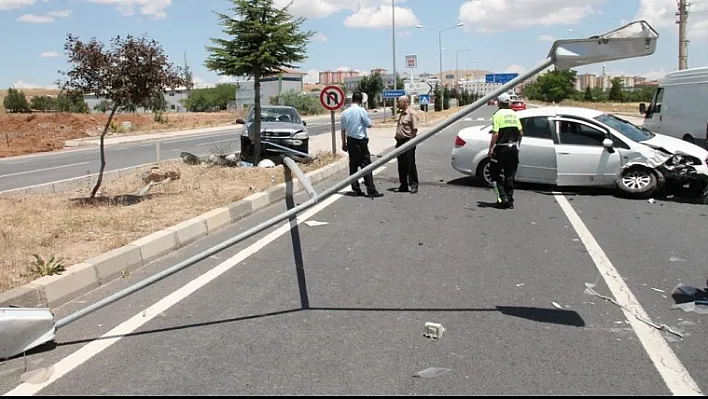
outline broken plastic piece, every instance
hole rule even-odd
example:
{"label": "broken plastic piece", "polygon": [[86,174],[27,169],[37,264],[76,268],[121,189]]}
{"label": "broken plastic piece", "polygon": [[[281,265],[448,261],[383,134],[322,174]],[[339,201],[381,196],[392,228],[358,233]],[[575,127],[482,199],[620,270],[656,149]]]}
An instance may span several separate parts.
{"label": "broken plastic piece", "polygon": [[684,262],[687,260],[683,259],[677,257],[673,257],[673,256],[669,258],[670,262]]}
{"label": "broken plastic piece", "polygon": [[329,224],[327,222],[311,221],[307,221],[304,223],[310,227],[312,227],[325,225]]}
{"label": "broken plastic piece", "polygon": [[41,384],[45,382],[50,378],[54,370],[52,365],[46,368],[42,368],[27,372],[21,375],[21,382],[25,383],[34,384]]}
{"label": "broken plastic piece", "polygon": [[555,308],[560,309],[562,309],[562,306],[555,302],[552,302],[552,304]]}
{"label": "broken plastic piece", "polygon": [[446,368],[433,367],[417,372],[414,376],[414,377],[427,379],[437,377],[451,371],[451,369]]}
{"label": "broken plastic piece", "polygon": [[683,303],[692,302],[697,300],[708,299],[708,292],[704,291],[693,286],[684,285],[683,283],[679,283],[672,291],[671,295],[674,300],[677,304]]}
{"label": "broken plastic piece", "polygon": [[424,336],[433,339],[437,339],[441,338],[443,334],[446,329],[444,328],[442,324],[430,322],[425,323],[425,332]]}
{"label": "broken plastic piece", "polygon": [[686,312],[693,312],[699,314],[704,315],[708,314],[708,301],[702,300],[698,300],[700,301],[689,302],[673,305],[672,304],[672,309],[680,309]]}
{"label": "broken plastic piece", "polygon": [[240,161],[237,165],[240,167],[253,167],[253,163],[245,161]]}
{"label": "broken plastic piece", "polygon": [[665,291],[660,289],[655,288],[651,288],[651,290],[661,293],[665,293]]}
{"label": "broken plastic piece", "polygon": [[656,202],[655,199],[651,198],[648,200],[648,203],[653,204]]}

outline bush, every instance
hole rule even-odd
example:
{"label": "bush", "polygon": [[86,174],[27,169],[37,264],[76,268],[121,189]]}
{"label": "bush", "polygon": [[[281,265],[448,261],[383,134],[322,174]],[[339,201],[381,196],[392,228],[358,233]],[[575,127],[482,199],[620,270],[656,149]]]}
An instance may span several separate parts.
{"label": "bush", "polygon": [[188,111],[193,112],[210,112],[227,110],[229,102],[234,100],[236,92],[240,87],[236,84],[220,84],[213,88],[195,89],[191,90],[187,99],[183,100],[183,104]]}
{"label": "bush", "polygon": [[12,113],[25,112],[30,112],[30,105],[27,100],[24,92],[17,90],[13,88],[9,88],[6,96],[3,102],[4,108]]}
{"label": "bush", "polygon": [[326,111],[322,106],[318,97],[313,96],[298,92],[294,90],[289,90],[277,96],[270,97],[270,103],[273,105],[279,105],[282,98],[282,105],[294,107],[301,115],[316,115],[324,113]]}

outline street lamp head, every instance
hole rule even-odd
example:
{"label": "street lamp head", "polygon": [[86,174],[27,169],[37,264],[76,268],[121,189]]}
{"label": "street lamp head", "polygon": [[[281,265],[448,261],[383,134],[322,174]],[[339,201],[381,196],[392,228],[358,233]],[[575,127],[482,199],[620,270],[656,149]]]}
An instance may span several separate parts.
{"label": "street lamp head", "polygon": [[417,27],[415,28],[423,29],[424,27],[425,26],[419,24],[415,26]]}
{"label": "street lamp head", "polygon": [[463,27],[464,25],[464,23],[459,23],[455,26],[458,27]]}

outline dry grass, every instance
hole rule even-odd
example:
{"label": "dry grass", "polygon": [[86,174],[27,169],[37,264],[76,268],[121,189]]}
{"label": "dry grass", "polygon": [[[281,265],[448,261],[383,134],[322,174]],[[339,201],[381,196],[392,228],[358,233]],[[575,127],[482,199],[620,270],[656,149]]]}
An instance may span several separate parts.
{"label": "dry grass", "polygon": [[[600,110],[600,111],[616,113],[625,113],[639,116],[639,103],[613,103],[591,102],[585,102],[569,100],[564,100],[559,104],[563,106],[580,107]],[[542,105],[552,105],[548,103],[536,102],[530,102],[531,104]]]}
{"label": "dry grass", "polygon": [[[162,185],[153,187],[150,193],[156,195],[151,199],[131,206],[119,207],[98,206],[84,207],[73,204],[69,198],[86,197],[90,192],[90,186],[79,192],[60,195],[27,196],[17,197],[0,197],[0,251],[3,255],[0,259],[0,293],[31,281],[39,276],[26,272],[36,253],[45,260],[53,256],[64,259],[63,265],[67,267],[121,246],[147,235],[239,200],[284,181],[283,165],[268,169],[256,168],[232,168],[206,165],[192,166],[175,162],[161,164],[161,171],[173,170],[181,172],[181,179]],[[104,196],[127,194],[132,194],[144,186],[139,173],[105,185],[101,191]],[[306,173],[320,168],[341,158],[324,152],[315,163],[301,166]]]}

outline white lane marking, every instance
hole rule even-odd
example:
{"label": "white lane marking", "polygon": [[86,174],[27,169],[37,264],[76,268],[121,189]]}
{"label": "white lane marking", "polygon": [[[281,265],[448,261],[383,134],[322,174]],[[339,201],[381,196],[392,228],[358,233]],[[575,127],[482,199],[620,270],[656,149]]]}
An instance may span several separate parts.
{"label": "white lane marking", "polygon": [[586,248],[616,301],[625,308],[632,311],[631,313],[623,309],[624,314],[665,383],[674,395],[702,396],[700,389],[664,338],[661,332],[639,320],[634,316],[636,315],[646,320],[651,320],[639,302],[593,236],[565,197],[558,193],[554,193],[555,198]]}
{"label": "white lane marking", "polygon": [[0,175],[0,178],[7,177],[22,175],[40,172],[59,169],[65,168],[82,165],[88,164],[91,162],[80,162],[82,163],[77,163],[59,166],[46,168],[38,169],[27,171],[12,173],[10,174]]}
{"label": "white lane marking", "polygon": [[[29,396],[34,395],[120,340],[181,301],[259,251],[290,230],[292,221],[285,223],[279,228],[197,278],[191,281],[143,311],[117,326],[96,340],[92,341],[75,352],[53,365],[54,373],[44,383],[36,384],[23,383],[2,396]],[[325,200],[304,213],[295,220],[298,225],[326,208],[342,197],[344,194],[335,194]],[[372,173],[375,175],[386,169],[385,165]],[[347,187],[340,192],[350,192],[352,187]],[[389,164],[397,161],[391,160]]]}

